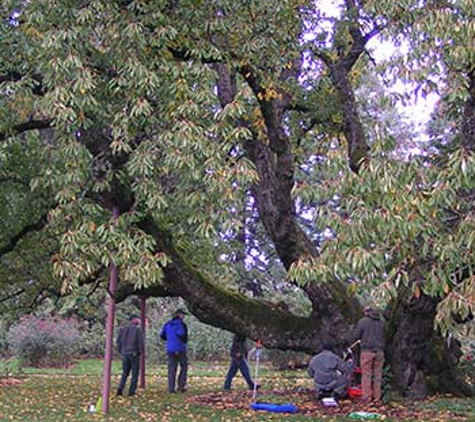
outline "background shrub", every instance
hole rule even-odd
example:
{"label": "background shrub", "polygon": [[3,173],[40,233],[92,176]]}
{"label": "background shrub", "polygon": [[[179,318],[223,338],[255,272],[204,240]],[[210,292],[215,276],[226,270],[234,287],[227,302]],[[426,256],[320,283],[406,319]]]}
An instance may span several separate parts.
{"label": "background shrub", "polygon": [[[89,325],[84,323],[80,328],[81,341],[77,351],[78,356],[88,358],[96,358],[103,357],[105,353],[105,349],[106,331],[103,325],[99,323]],[[114,337],[114,347],[117,348],[115,343],[116,337]]]}
{"label": "background shrub", "polygon": [[13,325],[8,332],[8,341],[11,349],[15,356],[19,358],[21,366],[46,367],[64,367],[68,365],[72,356],[76,354],[81,339],[76,319],[70,318],[65,319],[54,317],[46,318],[42,318],[31,316],[24,316],[18,324]]}
{"label": "background shrub", "polygon": [[4,357],[8,356],[9,349],[7,336],[8,338],[8,331],[6,323],[2,321],[0,321],[0,357]]}

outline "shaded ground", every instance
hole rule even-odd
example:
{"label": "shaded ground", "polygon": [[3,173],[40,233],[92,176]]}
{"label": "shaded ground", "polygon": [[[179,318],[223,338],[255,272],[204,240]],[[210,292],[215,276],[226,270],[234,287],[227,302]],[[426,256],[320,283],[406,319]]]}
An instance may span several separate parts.
{"label": "shaded ground", "polygon": [[[364,405],[358,401],[346,400],[340,401],[338,407],[327,408],[322,405],[320,400],[316,400],[310,389],[299,388],[292,390],[264,390],[259,392],[257,402],[261,403],[284,404],[292,403],[298,407],[298,414],[316,417],[320,419],[342,416],[347,416],[353,412],[364,411],[378,414],[383,418],[393,418],[397,420],[410,419],[408,420],[440,421],[475,420],[475,414],[467,414],[466,407],[449,409],[431,409],[430,405],[425,410],[424,406],[434,402],[436,398],[413,403],[407,402],[377,406],[373,405]],[[252,392],[246,391],[236,391],[232,392],[217,392],[187,397],[186,401],[195,405],[206,406],[219,410],[233,409],[248,410],[252,401]],[[290,421],[293,415],[287,415]]]}

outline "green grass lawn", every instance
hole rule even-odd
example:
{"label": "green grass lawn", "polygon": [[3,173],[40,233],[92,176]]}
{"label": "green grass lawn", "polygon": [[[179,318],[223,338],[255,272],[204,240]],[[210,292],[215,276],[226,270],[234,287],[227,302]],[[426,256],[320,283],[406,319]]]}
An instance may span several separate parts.
{"label": "green grass lawn", "polygon": [[[236,377],[233,393],[222,393],[221,389],[227,367],[222,365],[206,364],[195,364],[190,367],[189,390],[186,394],[168,395],[166,391],[166,368],[162,366],[149,366],[147,373],[147,388],[134,397],[111,397],[110,411],[107,416],[96,413],[88,413],[88,406],[96,403],[101,391],[102,362],[97,360],[80,360],[70,368],[62,371],[25,369],[19,379],[21,383],[0,387],[0,421],[62,421],[257,421],[316,421],[321,420],[350,421],[348,413],[335,416],[325,410],[314,413],[286,415],[250,411],[251,394],[246,391],[241,376]],[[260,372],[263,389],[261,399],[272,402],[293,402],[304,409],[312,400],[310,395],[296,392],[312,387],[304,371],[290,372],[279,372],[264,366]],[[411,407],[413,413],[410,419],[386,417],[384,421],[435,420],[440,417],[446,420],[475,420],[475,411],[472,400],[438,398],[419,403],[401,402],[395,405],[400,409]],[[120,372],[120,362],[116,361],[113,367],[112,390],[116,388]],[[203,402],[213,405],[194,404],[201,396]],[[358,406],[350,403],[352,410],[358,410]]]}

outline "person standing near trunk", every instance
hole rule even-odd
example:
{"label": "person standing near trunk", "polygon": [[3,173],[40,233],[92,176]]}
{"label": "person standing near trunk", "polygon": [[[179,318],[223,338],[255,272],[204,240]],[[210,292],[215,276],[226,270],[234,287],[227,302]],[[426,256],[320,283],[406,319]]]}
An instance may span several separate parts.
{"label": "person standing near trunk", "polygon": [[239,369],[244,378],[250,390],[254,390],[254,383],[251,378],[249,368],[246,359],[248,352],[246,337],[239,334],[235,334],[233,340],[230,351],[231,363],[227,374],[225,380],[224,386],[224,390],[230,390],[231,388],[232,380]]}
{"label": "person standing near trunk", "polygon": [[360,359],[362,374],[362,379],[363,401],[368,402],[374,401],[378,404],[381,400],[381,392],[382,372],[384,361],[385,335],[385,325],[379,313],[370,306],[366,306],[364,310],[365,316],[359,320],[354,333],[354,339],[361,341],[361,354]]}
{"label": "person standing near trunk", "polygon": [[120,328],[118,333],[117,342],[117,348],[122,357],[122,376],[117,391],[117,395],[119,396],[123,395],[123,391],[129,374],[132,372],[131,383],[130,382],[129,396],[134,396],[137,388],[140,364],[140,356],[144,351],[144,338],[142,329],[140,326],[140,318],[136,315],[130,315],[128,325]]}
{"label": "person standing near trunk", "polygon": [[166,341],[168,380],[168,389],[169,393],[175,393],[176,377],[178,365],[180,365],[180,372],[178,376],[178,392],[185,392],[186,390],[188,364],[187,355],[187,350],[188,332],[186,324],[184,322],[184,318],[187,313],[182,309],[178,309],[174,314],[173,318],[166,323],[163,327],[160,334],[161,339]]}

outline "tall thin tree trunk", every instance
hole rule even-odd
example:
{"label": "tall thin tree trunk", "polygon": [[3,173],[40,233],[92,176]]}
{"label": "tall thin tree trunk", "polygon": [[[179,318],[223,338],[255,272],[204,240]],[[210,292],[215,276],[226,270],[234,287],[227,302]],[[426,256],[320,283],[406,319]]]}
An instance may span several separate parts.
{"label": "tall thin tree trunk", "polygon": [[140,387],[145,389],[146,385],[146,327],[146,321],[147,323],[146,314],[146,297],[141,295],[140,300],[140,312],[141,328],[143,332],[144,348],[143,352],[140,357]]}
{"label": "tall thin tree trunk", "polygon": [[[111,371],[113,352],[113,337],[115,313],[115,294],[117,286],[118,276],[118,267],[113,263],[111,263],[110,268],[109,285],[106,328],[106,340],[104,364],[102,395],[102,407],[101,409],[104,414],[108,413],[109,407],[110,388],[111,380]],[[112,217],[114,222],[119,218],[119,208],[115,206],[113,209],[113,213]]]}

